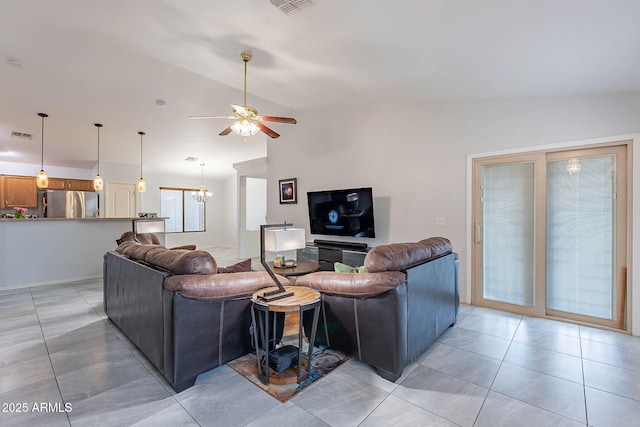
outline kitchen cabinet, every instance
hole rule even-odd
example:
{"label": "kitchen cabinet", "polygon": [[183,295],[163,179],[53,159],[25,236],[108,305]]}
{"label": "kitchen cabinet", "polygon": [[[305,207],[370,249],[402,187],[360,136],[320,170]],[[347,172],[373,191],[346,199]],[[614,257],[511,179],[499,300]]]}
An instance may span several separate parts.
{"label": "kitchen cabinet", "polygon": [[0,182],[2,188],[0,192],[2,195],[0,202],[0,208],[10,208],[15,207],[34,208],[38,207],[38,191],[35,177],[21,176],[2,176]]}
{"label": "kitchen cabinet", "polygon": [[81,191],[94,192],[93,184],[93,180],[70,179],[56,178],[50,178],[48,188],[50,190],[60,190]]}

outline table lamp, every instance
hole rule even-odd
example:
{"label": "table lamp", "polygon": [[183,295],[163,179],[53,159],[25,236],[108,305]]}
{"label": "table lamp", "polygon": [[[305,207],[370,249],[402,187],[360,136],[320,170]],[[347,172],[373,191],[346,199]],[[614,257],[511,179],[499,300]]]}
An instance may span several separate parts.
{"label": "table lamp", "polygon": [[288,228],[294,224],[287,224],[286,222],[282,224],[268,224],[260,226],[261,263],[276,285],[279,289],[272,291],[265,291],[262,295],[258,295],[258,298],[263,301],[270,301],[288,297],[294,294],[286,290],[267,263],[265,259],[265,251],[269,251],[280,252],[292,250],[301,249],[305,247],[305,230],[298,228]]}

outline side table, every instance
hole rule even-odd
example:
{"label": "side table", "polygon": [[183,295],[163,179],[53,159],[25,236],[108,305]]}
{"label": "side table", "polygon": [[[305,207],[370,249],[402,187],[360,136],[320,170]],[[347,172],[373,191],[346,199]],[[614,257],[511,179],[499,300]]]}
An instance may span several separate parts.
{"label": "side table", "polygon": [[318,263],[302,261],[298,261],[295,266],[291,267],[274,267],[272,262],[267,263],[274,273],[287,278],[295,277],[307,274],[318,271],[319,267]]}
{"label": "side table", "polygon": [[[265,384],[269,384],[269,341],[276,338],[275,315],[274,319],[273,332],[270,333],[269,320],[269,312],[284,313],[299,312],[297,382],[301,383],[308,378],[311,368],[311,360],[317,327],[320,303],[320,292],[309,288],[293,286],[286,286],[285,290],[293,292],[292,296],[268,302],[259,300],[258,296],[267,291],[276,290],[276,287],[263,289],[252,294],[252,320],[254,327],[254,342],[256,350],[259,379]],[[302,372],[303,319],[304,313],[313,309],[313,317],[311,335],[308,339],[307,366],[306,372]],[[261,350],[264,354],[265,365],[263,370],[260,357]],[[258,333],[260,337],[262,347],[259,342]]]}

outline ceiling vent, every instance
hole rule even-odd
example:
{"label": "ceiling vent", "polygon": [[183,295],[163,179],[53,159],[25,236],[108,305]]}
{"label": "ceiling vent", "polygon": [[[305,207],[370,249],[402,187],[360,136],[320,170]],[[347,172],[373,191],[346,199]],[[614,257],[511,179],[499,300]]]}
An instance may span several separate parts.
{"label": "ceiling vent", "polygon": [[184,159],[187,161],[194,162],[198,160],[198,157],[190,156],[189,156]]}
{"label": "ceiling vent", "polygon": [[270,0],[270,3],[275,6],[279,9],[284,13],[288,15],[308,7],[316,4],[314,0]]}
{"label": "ceiling vent", "polygon": [[24,139],[32,140],[32,135],[28,133],[19,132],[15,131],[12,131],[11,134],[11,138]]}

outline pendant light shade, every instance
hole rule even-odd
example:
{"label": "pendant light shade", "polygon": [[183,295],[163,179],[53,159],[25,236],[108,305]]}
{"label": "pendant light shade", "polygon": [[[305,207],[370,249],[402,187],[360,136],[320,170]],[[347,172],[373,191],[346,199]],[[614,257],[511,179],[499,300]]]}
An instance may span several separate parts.
{"label": "pendant light shade", "polygon": [[42,120],[41,141],[41,169],[36,178],[37,189],[44,189],[48,188],[49,181],[43,165],[44,161],[44,119],[49,116],[44,113],[38,113]]}
{"label": "pendant light shade", "polygon": [[102,178],[100,175],[100,136],[99,138],[100,133],[100,129],[103,125],[99,123],[95,123],[94,126],[96,126],[97,130],[98,155],[97,170],[97,174],[94,179],[93,185],[96,192],[104,189],[104,183]]}
{"label": "pendant light shade", "polygon": [[146,133],[141,131],[137,133],[140,135],[140,174],[141,176],[138,182],[138,192],[143,193],[141,192],[146,192],[146,183],[143,178],[142,168],[143,160],[143,137]]}

